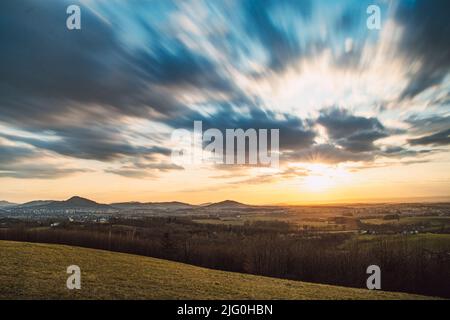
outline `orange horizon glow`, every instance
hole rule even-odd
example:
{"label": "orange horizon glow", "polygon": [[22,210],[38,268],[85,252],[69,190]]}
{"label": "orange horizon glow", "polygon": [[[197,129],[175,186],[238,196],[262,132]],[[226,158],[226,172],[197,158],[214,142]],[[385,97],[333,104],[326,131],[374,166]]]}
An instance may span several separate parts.
{"label": "orange horizon glow", "polygon": [[[29,179],[2,179],[9,188],[2,190],[0,199],[20,203],[35,200],[64,200],[76,195],[102,203],[125,202],[129,201],[152,202],[179,201],[194,204],[222,201],[228,199],[255,205],[285,204],[290,205],[371,202],[411,202],[447,201],[450,197],[450,180],[443,177],[438,166],[426,163],[404,166],[371,169],[353,172],[342,167],[331,166],[324,164],[310,164],[303,167],[309,171],[304,177],[278,178],[272,181],[253,184],[245,182],[239,183],[242,178],[237,174],[223,179],[213,178],[210,174],[184,170],[179,173],[167,173],[165,178],[151,179],[133,179],[96,172],[79,174],[65,178],[51,180]],[[411,172],[416,172],[415,176],[411,177]],[[179,181],[184,181],[180,186]]]}

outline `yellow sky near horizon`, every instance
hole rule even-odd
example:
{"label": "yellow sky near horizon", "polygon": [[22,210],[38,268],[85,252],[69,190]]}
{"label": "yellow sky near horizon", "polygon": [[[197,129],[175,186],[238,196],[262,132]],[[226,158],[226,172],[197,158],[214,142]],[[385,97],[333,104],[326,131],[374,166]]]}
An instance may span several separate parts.
{"label": "yellow sky near horizon", "polygon": [[75,195],[81,196],[103,203],[134,201],[148,202],[169,201],[181,201],[194,204],[219,201],[230,199],[250,204],[306,204],[311,203],[404,201],[412,200],[425,201],[439,197],[450,197],[450,174],[445,170],[448,166],[448,162],[435,162],[367,169],[354,172],[338,169],[333,166],[319,165],[307,176],[288,179],[267,180],[256,183],[239,183],[243,178],[236,174],[234,178],[222,178],[212,174],[202,175],[197,170],[170,172],[159,178],[145,178],[135,179],[97,172],[82,173],[58,179],[47,180],[37,179],[2,179],[2,188],[0,199],[19,203],[35,200],[63,200]]}

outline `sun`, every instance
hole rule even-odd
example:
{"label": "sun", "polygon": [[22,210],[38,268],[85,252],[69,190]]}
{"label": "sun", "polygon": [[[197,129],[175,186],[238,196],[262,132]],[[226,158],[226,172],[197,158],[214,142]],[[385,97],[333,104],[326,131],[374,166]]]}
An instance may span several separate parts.
{"label": "sun", "polygon": [[341,183],[348,180],[349,176],[347,172],[342,168],[334,166],[330,166],[322,164],[306,164],[306,168],[308,171],[308,175],[303,180],[303,185],[308,191],[313,192],[323,192],[335,187]]}
{"label": "sun", "polygon": [[309,176],[304,179],[304,186],[309,190],[307,191],[317,192],[321,192],[326,190],[333,186],[333,181],[331,177],[325,176],[319,176],[315,175],[313,176]]}

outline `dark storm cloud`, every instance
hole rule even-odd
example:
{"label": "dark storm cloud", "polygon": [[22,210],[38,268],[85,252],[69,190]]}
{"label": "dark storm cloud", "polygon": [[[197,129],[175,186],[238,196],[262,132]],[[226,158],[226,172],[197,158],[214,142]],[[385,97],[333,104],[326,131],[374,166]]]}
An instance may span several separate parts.
{"label": "dark storm cloud", "polygon": [[280,27],[272,19],[271,14],[275,7],[286,9],[290,14],[289,19],[297,14],[297,18],[308,18],[312,11],[312,5],[310,0],[287,1],[285,0],[280,1],[272,0],[246,0],[242,2],[245,23],[244,24],[246,30],[250,36],[258,41],[266,51],[269,56],[269,67],[276,71],[282,70],[302,54],[302,48],[299,40],[297,31]]}
{"label": "dark storm cloud", "polygon": [[119,133],[105,128],[100,129],[98,128],[61,128],[56,131],[55,139],[44,139],[25,137],[3,134],[0,135],[14,142],[21,142],[29,144],[37,148],[53,151],[59,154],[76,158],[106,161],[113,160],[123,156],[139,156],[150,157],[157,154],[168,156],[171,151],[166,148],[157,146],[153,147],[146,147],[134,146],[123,139]]}
{"label": "dark storm cloud", "polygon": [[339,145],[348,150],[358,152],[371,151],[376,149],[376,148],[373,142],[379,139],[387,137],[389,135],[385,132],[377,131],[369,131],[365,132],[358,132],[351,135],[347,137],[340,139],[336,141]]}
{"label": "dark storm cloud", "polygon": [[294,115],[286,114],[278,115],[269,110],[265,110],[257,106],[253,105],[249,106],[247,112],[238,112],[234,110],[232,105],[228,103],[222,103],[220,108],[216,113],[209,115],[205,115],[197,112],[193,112],[184,117],[176,118],[166,122],[173,127],[180,128],[193,129],[193,121],[202,121],[203,129],[215,128],[220,129],[225,136],[226,129],[241,129],[246,130],[252,128],[256,130],[263,129],[267,129],[270,135],[270,129],[279,129],[280,150],[293,150],[310,146],[314,143],[315,133],[309,121],[304,121]]}
{"label": "dark storm cloud", "polygon": [[[223,103],[219,111],[211,115],[205,115],[193,111],[188,117],[174,119],[167,123],[172,126],[192,130],[194,121],[202,121],[204,131],[209,128],[219,128],[224,135],[227,128],[241,128],[245,130],[252,128],[280,129],[280,143],[281,159],[283,163],[295,161],[305,162],[318,161],[333,164],[351,161],[351,162],[372,161],[378,157],[401,158],[428,154],[432,150],[410,150],[405,147],[381,147],[374,144],[377,140],[404,132],[405,131],[386,128],[376,117],[367,117],[357,116],[344,109],[330,108],[322,110],[318,118],[303,120],[293,115],[286,114],[278,115],[254,106],[250,107],[246,114],[234,112],[232,105]],[[317,133],[314,128],[315,123],[326,127],[329,139],[329,143],[315,143]]]}
{"label": "dark storm cloud", "polygon": [[28,148],[14,146],[8,145],[4,145],[0,144],[0,165],[3,164],[7,164],[17,162],[23,159],[33,156],[35,156],[35,152],[32,149]]}
{"label": "dark storm cloud", "polygon": [[333,164],[344,162],[370,162],[380,157],[395,158],[414,157],[429,154],[433,150],[414,150],[401,146],[379,146],[374,144],[377,140],[397,134],[403,134],[404,130],[387,128],[375,117],[365,117],[353,115],[347,110],[332,107],[321,111],[316,123],[322,125],[326,129],[328,136],[328,143],[316,144],[304,149],[300,149],[293,152],[287,152],[283,153],[283,159],[287,161],[316,161]]}
{"label": "dark storm cloud", "polygon": [[388,147],[382,150],[360,151],[352,151],[330,144],[317,144],[308,148],[292,152],[287,152],[283,153],[283,160],[286,161],[315,162],[334,164],[345,162],[372,162],[378,157],[382,157],[399,159],[409,157],[415,157],[429,154],[433,152],[433,150],[411,150],[401,147]]}
{"label": "dark storm cloud", "polygon": [[377,149],[374,143],[377,140],[389,136],[388,130],[384,127],[378,119],[372,117],[368,118],[354,115],[343,109],[331,108],[330,109],[322,110],[317,122],[325,127],[329,136],[333,141],[335,143],[347,151],[356,152],[372,151]]}
{"label": "dark storm cloud", "polygon": [[167,91],[161,91],[161,85],[175,90],[181,86],[194,86],[202,90],[233,91],[233,85],[219,75],[214,64],[205,57],[188,49],[180,41],[161,34],[149,26],[145,26],[146,38],[143,42],[152,40],[151,50],[127,48],[117,37],[116,30],[97,17],[82,5],[82,29],[78,31],[68,31],[65,25],[67,1],[54,1],[38,2],[25,0],[13,1],[8,0],[0,2],[0,39],[2,43],[2,49],[0,53],[0,119],[12,123],[35,122],[41,118],[43,122],[56,114],[64,114],[73,107],[74,102],[81,104],[97,104],[105,107],[105,113],[115,113],[119,115],[148,116],[149,110],[155,110],[163,114],[173,114],[183,110],[184,106]]}
{"label": "dark storm cloud", "polygon": [[422,117],[419,115],[413,115],[404,121],[412,126],[408,129],[415,134],[429,135],[433,133],[440,131],[444,131],[450,128],[450,116],[441,116],[437,115],[426,117]]}
{"label": "dark storm cloud", "polygon": [[450,116],[441,116],[437,115],[426,117],[421,117],[418,115],[414,115],[410,117],[404,121],[412,126],[409,129],[412,134],[419,135],[419,137],[411,139],[407,139],[410,145],[433,145],[437,146],[442,145],[446,145],[450,144]]}
{"label": "dark storm cloud", "polygon": [[24,142],[41,149],[50,150],[59,154],[76,158],[110,161],[122,156],[137,156],[150,157],[155,154],[167,155],[171,152],[163,147],[141,147],[130,144],[118,129],[120,116],[150,117],[152,109],[163,117],[185,112],[187,107],[176,98],[176,90],[185,87],[194,87],[198,90],[228,92],[232,95],[233,85],[219,75],[214,64],[206,58],[187,49],[181,42],[159,33],[143,21],[142,26],[148,38],[142,41],[152,40],[151,50],[136,49],[132,51],[119,41],[115,30],[82,5],[82,29],[78,31],[68,31],[65,25],[67,5],[77,3],[73,1],[53,1],[39,2],[25,0],[11,1],[0,1],[0,39],[2,46],[0,53],[0,121],[34,133],[51,132],[54,139],[47,140],[9,136],[11,140]]}
{"label": "dark storm cloud", "polygon": [[418,138],[408,140],[409,144],[414,145],[450,145],[450,129],[449,129],[442,131],[429,135]]}
{"label": "dark storm cloud", "polygon": [[38,164],[40,153],[33,149],[29,148],[0,144],[0,177],[23,178],[47,179],[64,177],[79,172],[87,172],[87,170],[72,168],[62,168],[46,164]]}
{"label": "dark storm cloud", "polygon": [[[168,48],[164,46],[157,47],[150,52],[143,52],[135,59],[145,74],[146,79],[151,83],[172,87],[193,87],[206,89],[214,91],[233,93],[233,90],[239,90],[233,86],[234,85],[216,71],[216,66],[212,61],[205,57],[192,52],[186,46],[177,41],[172,47]],[[159,39],[163,43],[164,39]]]}
{"label": "dark storm cloud", "polygon": [[[349,161],[364,161],[382,153],[373,143],[392,134],[378,119],[355,116],[346,111],[335,109],[322,111],[317,122],[326,128],[331,140],[329,145],[315,145],[316,133],[313,128],[316,120],[303,120],[292,114],[278,114],[267,110],[252,97],[237,86],[230,71],[232,67],[238,69],[240,61],[262,63],[254,56],[265,55],[264,72],[281,73],[301,59],[331,47],[333,63],[344,68],[358,65],[366,36],[364,2],[350,1],[347,9],[337,13],[337,20],[328,22],[321,15],[316,22],[312,18],[325,2],[310,1],[260,0],[236,1],[235,11],[226,13],[233,30],[211,34],[210,25],[199,18],[197,27],[203,32],[201,41],[189,34],[187,38],[196,45],[204,40],[224,55],[219,57],[206,51],[195,50],[180,40],[177,33],[161,27],[171,23],[153,7],[142,6],[159,20],[153,25],[139,14],[141,6],[124,4],[127,10],[117,13],[121,7],[111,2],[111,11],[101,10],[108,23],[77,1],[2,0],[0,7],[0,123],[40,135],[50,134],[50,139],[1,134],[7,139],[28,144],[38,149],[76,158],[98,160],[107,162],[134,158],[149,161],[156,157],[167,157],[171,151],[161,146],[144,147],[131,144],[121,125],[124,116],[145,118],[176,128],[192,128],[193,121],[203,121],[204,128],[233,129],[280,129],[280,150],[293,158],[301,159],[320,156],[330,162]],[[419,70],[411,76],[412,81],[402,97],[412,97],[428,87],[441,81],[449,69],[448,23],[444,25],[448,3],[401,2],[396,18],[405,28],[401,49],[410,62],[422,62]],[[179,169],[165,165],[132,161],[114,173],[131,176],[139,176],[152,169],[159,171]],[[70,4],[80,4],[82,11],[82,31],[69,31],[66,27],[66,7]],[[0,162],[12,164],[15,159],[33,159],[35,151],[17,147],[11,148],[3,147]],[[409,140],[412,145],[432,140],[434,144],[444,144],[443,129],[420,133],[425,137]],[[318,31],[302,31],[293,27],[300,19],[316,30],[325,25],[327,35],[322,38]],[[342,48],[346,36],[354,40],[352,52],[340,55],[336,47]],[[124,37],[128,25],[113,17],[132,20],[139,26]],[[203,101],[197,106],[187,105],[182,97],[185,93]],[[407,154],[408,150],[385,150],[385,155]],[[129,36],[140,44],[135,46],[123,40]],[[224,12],[227,7],[217,6],[214,11]],[[214,108],[210,115],[204,112]],[[30,168],[23,171],[34,174]],[[158,2],[158,7],[167,2]]]}
{"label": "dark storm cloud", "polygon": [[419,62],[420,68],[416,71],[411,71],[410,82],[400,96],[401,99],[412,98],[418,94],[434,85],[440,84],[450,70],[450,44],[449,40],[450,28],[448,13],[450,10],[450,2],[446,0],[436,0],[432,1],[424,0],[417,0],[415,1],[400,1],[396,13],[396,20],[405,30],[400,45],[400,50],[406,57],[411,65]]}
{"label": "dark storm cloud", "polygon": [[431,153],[435,150],[426,149],[420,150],[412,150],[399,146],[390,146],[392,147],[387,147],[383,149],[380,153],[380,155],[393,158],[413,157],[422,155],[426,155]]}
{"label": "dark storm cloud", "polygon": [[[7,116],[6,120],[33,116],[45,117],[51,113],[63,113],[67,109],[61,101],[97,102],[120,103],[125,92],[134,92],[138,86],[133,79],[129,79],[116,70],[122,68],[124,52],[117,43],[111,30],[102,22],[92,16],[87,10],[83,11],[83,30],[75,32],[68,31],[65,25],[65,10],[67,3],[63,1],[48,1],[38,3],[34,1],[7,1],[1,1],[0,38],[3,46],[0,55],[1,80],[0,84],[2,117]],[[26,105],[35,99],[43,102],[31,108]],[[12,106],[8,105],[12,100],[17,102]]]}

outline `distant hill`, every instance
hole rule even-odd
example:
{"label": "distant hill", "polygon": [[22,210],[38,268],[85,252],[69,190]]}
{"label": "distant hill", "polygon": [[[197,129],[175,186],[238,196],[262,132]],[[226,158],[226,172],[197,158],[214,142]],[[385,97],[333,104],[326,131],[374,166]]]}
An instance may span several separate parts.
{"label": "distant hill", "polygon": [[16,206],[17,204],[18,203],[14,203],[6,201],[0,200],[0,208],[4,208]]}
{"label": "distant hill", "polygon": [[42,205],[37,206],[36,208],[43,209],[54,210],[77,209],[90,209],[94,210],[105,209],[114,209],[110,206],[105,204],[101,204],[91,200],[77,196],[74,196],[69,199],[64,201],[55,201]]}
{"label": "distant hill", "polygon": [[34,200],[36,201],[32,201],[28,202],[15,206],[15,208],[28,208],[45,205],[49,204],[53,202],[55,202],[55,200]]}
{"label": "distant hill", "polygon": [[164,210],[165,209],[169,210],[188,209],[194,208],[195,206],[190,204],[176,201],[170,202],[149,202],[145,203],[139,202],[132,202],[112,203],[110,206],[121,209],[160,209]]}
{"label": "distant hill", "polygon": [[195,205],[178,201],[160,202],[139,202],[135,201],[106,204],[99,203],[89,199],[76,196],[74,196],[69,199],[63,201],[47,200],[36,200],[17,205],[2,200],[0,203],[9,204],[11,205],[7,207],[0,207],[4,210],[8,208],[12,213],[15,209],[19,212],[34,212],[37,210],[47,210],[51,211],[66,210],[81,210],[83,209],[96,211],[103,210],[107,211],[116,210],[139,210],[158,211],[165,212],[183,210],[183,212],[187,212],[190,210],[204,212],[202,211],[213,209],[217,210],[242,209],[256,208],[257,207],[231,200],[227,200],[215,203],[207,203],[200,205]]}
{"label": "distant hill", "polygon": [[252,206],[235,201],[231,200],[226,200],[220,202],[214,203],[204,206],[204,208],[211,208],[215,209],[226,208],[247,208]]}
{"label": "distant hill", "polygon": [[[0,299],[260,299],[334,299],[433,299],[428,297],[403,293],[351,288],[279,279],[246,274],[208,269],[170,261],[134,255],[62,245],[27,243],[22,242],[0,241],[1,262],[0,269],[0,282],[2,286],[0,293]],[[82,268],[81,290],[67,290],[65,285],[68,275],[63,271],[74,262]],[[24,265],[23,256],[27,259]]]}

